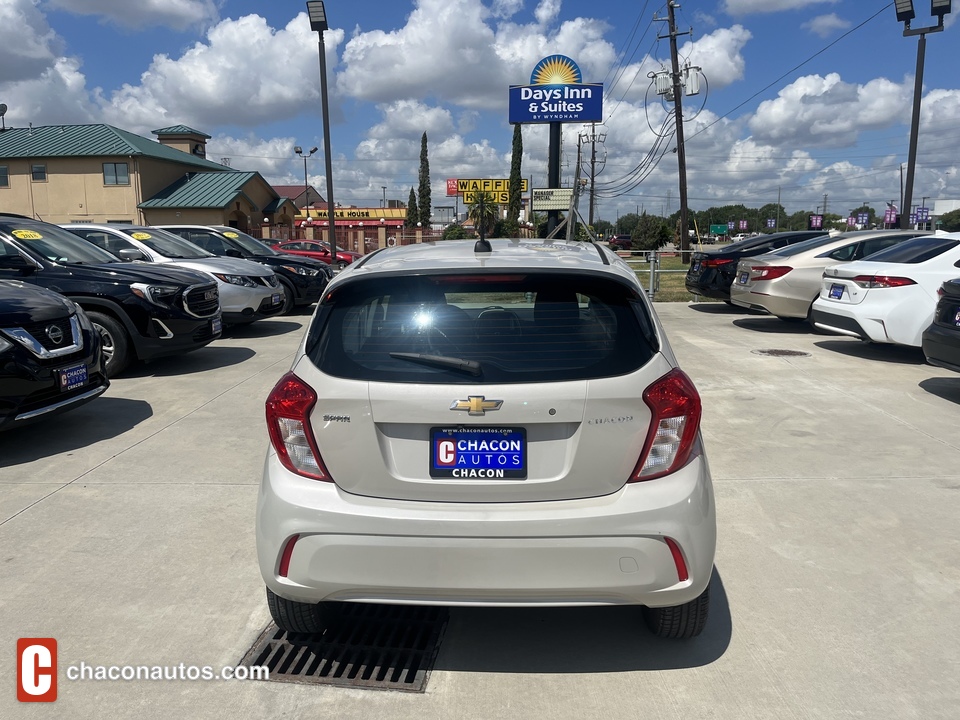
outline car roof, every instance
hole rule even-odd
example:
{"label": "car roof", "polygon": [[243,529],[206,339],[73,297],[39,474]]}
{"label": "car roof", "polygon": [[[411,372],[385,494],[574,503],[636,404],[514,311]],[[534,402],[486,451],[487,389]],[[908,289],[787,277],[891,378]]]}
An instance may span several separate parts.
{"label": "car roof", "polygon": [[358,272],[375,273],[477,270],[572,270],[616,274],[636,281],[636,275],[617,255],[599,244],[560,240],[524,239],[490,239],[491,252],[475,252],[476,240],[451,240],[419,243],[376,250],[353,265],[350,275],[355,276]]}

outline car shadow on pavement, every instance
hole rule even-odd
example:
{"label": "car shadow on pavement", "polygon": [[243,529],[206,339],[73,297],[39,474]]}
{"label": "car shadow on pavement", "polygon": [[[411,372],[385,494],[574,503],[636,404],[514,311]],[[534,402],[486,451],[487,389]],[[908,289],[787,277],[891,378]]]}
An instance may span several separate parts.
{"label": "car shadow on pavement", "polygon": [[843,354],[852,357],[908,365],[926,365],[925,356],[921,348],[883,343],[873,343],[861,341],[854,338],[820,341],[813,343],[818,347]]}
{"label": "car shadow on pavement", "polygon": [[225,326],[222,338],[258,338],[275,336],[304,329],[302,323],[293,321],[269,320],[261,320],[248,324]]}
{"label": "car shadow on pavement", "polygon": [[152,406],[145,401],[104,396],[70,412],[0,433],[0,468],[29,463],[52,455],[65,454],[123,434],[153,415]]}
{"label": "car shadow on pavement", "polygon": [[734,326],[761,333],[803,335],[818,334],[818,330],[808,323],[803,321],[792,322],[769,316],[759,317],[742,318],[731,321]]}
{"label": "car shadow on pavement", "polygon": [[656,637],[647,630],[639,606],[560,608],[453,608],[434,669],[467,672],[510,673],[556,673],[573,674],[661,670],[698,667],[713,663],[725,653],[732,637],[732,622],[728,600],[716,568],[711,579],[711,607],[706,627],[699,637],[687,640],[667,640]]}
{"label": "car shadow on pavement", "polygon": [[184,354],[161,358],[135,365],[117,377],[120,378],[164,377],[191,374],[239,364],[255,355],[255,351],[245,347],[229,347],[210,345],[209,346]]}
{"label": "car shadow on pavement", "polygon": [[960,406],[960,373],[951,377],[935,377],[924,380],[919,383],[919,387],[929,393],[954,403]]}
{"label": "car shadow on pavement", "polygon": [[689,308],[701,313],[719,315],[753,315],[760,316],[764,313],[751,309],[733,305],[718,300],[710,302],[699,302],[691,301],[688,305]]}

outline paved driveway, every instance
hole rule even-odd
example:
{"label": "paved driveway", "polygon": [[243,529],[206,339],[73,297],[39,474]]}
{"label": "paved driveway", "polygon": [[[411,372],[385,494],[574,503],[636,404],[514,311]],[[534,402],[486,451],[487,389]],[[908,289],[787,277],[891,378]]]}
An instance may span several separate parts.
{"label": "paved driveway", "polygon": [[[452,611],[435,671],[424,695],[252,682],[155,681],[71,682],[65,676],[66,665],[234,666],[269,620],[254,555],[253,525],[257,486],[266,442],[261,403],[278,377],[287,369],[308,317],[258,322],[197,353],[145,365],[115,382],[105,398],[47,423],[0,434],[0,618],[0,675],[9,678],[0,692],[0,717],[115,718],[557,718],[956,718],[960,704],[960,431],[960,376],[927,366],[918,352],[811,333],[806,327],[733,311],[724,304],[659,304],[674,350],[704,396],[703,430],[717,490],[719,543],[711,620],[703,637],[684,643],[649,637],[632,608]],[[21,706],[13,693],[17,637],[55,637],[59,644],[59,698],[53,706]],[[806,355],[758,354],[763,350],[798,351]]]}

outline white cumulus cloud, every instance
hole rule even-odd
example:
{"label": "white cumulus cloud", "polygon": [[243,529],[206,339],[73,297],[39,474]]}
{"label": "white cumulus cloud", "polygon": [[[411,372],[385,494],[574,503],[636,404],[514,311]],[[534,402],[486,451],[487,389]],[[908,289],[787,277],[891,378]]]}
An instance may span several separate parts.
{"label": "white cumulus cloud", "polygon": [[828,37],[838,31],[848,29],[853,24],[834,13],[818,16],[809,21],[802,24],[802,27],[823,38]]}
{"label": "white cumulus cloud", "polygon": [[217,3],[212,0],[123,0],[46,0],[50,6],[76,14],[98,16],[118,25],[131,28],[143,28],[153,26],[165,26],[180,30],[193,26],[205,25],[215,21],[218,17]]}

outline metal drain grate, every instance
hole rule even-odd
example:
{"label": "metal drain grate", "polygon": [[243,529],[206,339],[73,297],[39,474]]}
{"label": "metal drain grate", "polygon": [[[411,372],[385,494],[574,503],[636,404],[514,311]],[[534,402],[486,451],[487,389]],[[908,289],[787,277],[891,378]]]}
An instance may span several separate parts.
{"label": "metal drain grate", "polygon": [[760,355],[776,357],[809,357],[810,353],[796,350],[780,349],[762,349],[750,351],[753,353]]}
{"label": "metal drain grate", "polygon": [[436,659],[448,618],[447,608],[344,603],[341,620],[321,635],[289,634],[271,623],[241,660],[240,666],[268,666],[270,681],[375,689],[387,689],[423,693]]}

